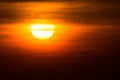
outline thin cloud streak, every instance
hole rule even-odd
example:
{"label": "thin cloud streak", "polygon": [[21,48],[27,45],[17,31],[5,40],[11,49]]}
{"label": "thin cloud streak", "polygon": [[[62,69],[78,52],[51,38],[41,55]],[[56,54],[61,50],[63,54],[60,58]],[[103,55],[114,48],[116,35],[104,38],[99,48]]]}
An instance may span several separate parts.
{"label": "thin cloud streak", "polygon": [[[90,24],[94,25],[98,24],[100,25],[105,24],[109,24],[113,25],[117,24],[118,26],[119,22],[120,14],[119,8],[120,10],[119,4],[113,3],[94,3],[90,2],[84,3],[77,3],[63,2],[59,2],[61,6],[59,7],[56,6],[56,10],[55,7],[49,8],[47,10],[47,8],[43,11],[41,11],[41,7],[44,8],[44,5],[41,4],[46,4],[43,2],[41,3],[6,3],[0,4],[1,8],[0,6],[0,23],[5,23],[18,22],[27,19],[40,19],[42,16],[43,18],[42,13],[43,15],[44,13],[44,17],[50,19],[54,19],[60,20],[58,19],[63,20],[67,22],[73,23]],[[59,3],[54,2],[50,2],[50,4],[56,5]],[[33,8],[29,9],[31,5],[34,5],[37,6]],[[38,6],[35,5],[40,5]],[[35,10],[36,9],[38,10]]]}

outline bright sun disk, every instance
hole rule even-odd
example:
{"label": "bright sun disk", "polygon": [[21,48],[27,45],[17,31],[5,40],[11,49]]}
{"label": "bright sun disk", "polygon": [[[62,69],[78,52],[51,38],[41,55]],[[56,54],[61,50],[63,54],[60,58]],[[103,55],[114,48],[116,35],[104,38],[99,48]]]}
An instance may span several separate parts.
{"label": "bright sun disk", "polygon": [[31,27],[31,31],[34,37],[38,39],[49,39],[51,36],[52,38],[52,36],[54,33],[54,25],[50,24],[33,24]]}

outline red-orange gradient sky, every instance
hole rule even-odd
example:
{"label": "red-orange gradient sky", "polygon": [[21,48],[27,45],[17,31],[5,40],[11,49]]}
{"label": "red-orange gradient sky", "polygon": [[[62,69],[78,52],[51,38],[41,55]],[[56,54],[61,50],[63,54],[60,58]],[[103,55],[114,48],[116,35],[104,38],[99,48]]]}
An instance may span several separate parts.
{"label": "red-orange gradient sky", "polygon": [[[120,17],[120,12],[119,1],[115,0],[77,0],[73,1],[69,0],[61,0],[63,1],[55,0],[51,0],[53,1],[48,0],[42,1],[44,0],[34,0],[36,1],[30,0],[1,0],[0,3],[0,72],[4,75],[1,80],[13,78],[27,77],[27,80],[32,76],[34,80],[40,76],[48,76],[44,78],[48,78],[55,75],[61,75],[66,76],[70,79],[70,77],[75,77],[74,79],[80,76],[79,80],[85,78],[94,77],[96,76],[97,80],[99,75],[105,76],[112,77],[114,73],[118,70],[118,66],[120,53],[120,25],[119,21]],[[48,39],[43,40],[35,38],[32,33],[31,26],[37,24],[50,24],[54,25],[54,34]],[[60,77],[62,76],[57,76]]]}
{"label": "red-orange gradient sky", "polygon": [[[47,3],[49,2],[35,3],[36,2],[22,3],[17,2],[15,3],[1,3],[2,7],[1,8],[2,12],[0,21],[1,21],[1,48],[6,47],[5,49],[12,48],[15,52],[19,50],[13,49],[16,48],[31,52],[31,49],[33,53],[43,51],[48,52],[50,51],[57,52],[57,54],[62,54],[58,52],[71,52],[78,51],[82,49],[85,50],[89,49],[88,50],[99,47],[104,47],[111,44],[112,46],[112,36],[118,34],[118,26],[113,24],[117,23],[117,18],[113,21],[109,19],[117,15],[117,12],[114,13],[114,15],[111,15],[112,10],[118,8],[115,6],[112,8],[108,6],[112,4],[110,3],[107,4],[103,3],[101,7],[101,4],[95,3],[83,2],[85,3],[57,2],[53,2]],[[42,19],[44,22],[43,21],[42,23],[48,24],[47,23],[55,25],[55,32],[53,36],[48,40],[39,40],[34,37],[31,32],[31,26],[35,24],[41,24],[41,23]],[[109,12],[111,16],[107,18],[108,17],[104,16],[104,15]],[[96,4],[96,9],[92,6]],[[10,53],[11,49],[7,51]],[[113,31],[110,30],[115,30],[115,34]],[[97,39],[101,41],[98,42]],[[47,5],[51,5],[52,6],[47,6]],[[3,49],[2,49],[3,52],[5,50]],[[111,31],[109,34],[109,30]],[[109,40],[110,35],[111,37]],[[4,17],[2,17],[3,14]],[[9,6],[11,7],[6,7]],[[100,49],[102,48],[97,48]]]}

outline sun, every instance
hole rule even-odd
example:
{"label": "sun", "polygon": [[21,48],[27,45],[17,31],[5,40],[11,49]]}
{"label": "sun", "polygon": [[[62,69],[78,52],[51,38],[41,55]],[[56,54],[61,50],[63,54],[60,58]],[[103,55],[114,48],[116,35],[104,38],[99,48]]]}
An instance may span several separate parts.
{"label": "sun", "polygon": [[31,25],[31,31],[34,37],[38,39],[49,39],[51,36],[52,38],[52,36],[54,33],[54,25],[52,24],[35,24]]}

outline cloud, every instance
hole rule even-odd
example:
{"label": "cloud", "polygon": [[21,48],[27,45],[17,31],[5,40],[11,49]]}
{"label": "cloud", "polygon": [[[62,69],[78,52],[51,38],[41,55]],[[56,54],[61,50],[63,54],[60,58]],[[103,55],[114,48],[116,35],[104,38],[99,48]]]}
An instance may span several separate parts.
{"label": "cloud", "polygon": [[[63,6],[58,7],[57,5],[59,4],[55,3],[49,3],[53,5],[55,4],[57,6],[50,7],[46,7],[45,9],[47,10],[44,10],[44,5],[41,5],[44,3],[37,3],[33,2],[35,3],[1,3],[0,6],[0,23],[13,23],[21,21],[25,19],[41,19],[39,18],[44,17],[50,19],[58,19],[62,20],[66,22],[78,24],[93,24],[97,25],[108,24],[110,25],[115,24],[119,24],[120,15],[120,11],[119,3],[111,3],[113,2],[107,3],[95,3],[91,2],[81,3],[69,3],[71,2],[63,3],[57,2],[61,5]],[[32,9],[31,5],[35,6],[34,7],[34,9]],[[44,11],[41,11],[42,7]]]}
{"label": "cloud", "polygon": [[75,1],[80,2],[104,2],[102,3],[107,2],[119,2],[119,0],[0,0],[0,2],[32,2],[30,1],[34,2],[38,1],[36,2],[47,2],[45,1],[50,2],[77,2]]}
{"label": "cloud", "polygon": [[16,8],[17,7],[12,4],[5,3],[1,3],[0,6],[0,23],[9,23],[18,21],[20,18],[20,10]]}
{"label": "cloud", "polygon": [[76,8],[76,11],[67,12],[64,14],[64,18],[68,20],[69,21],[78,23],[91,24],[99,24],[97,25],[104,24],[111,24],[109,25],[114,24],[119,24],[120,14],[119,8],[120,10],[119,4],[109,3],[103,3],[105,4],[101,3],[103,4],[97,3],[93,3],[95,4],[92,4],[82,8],[82,10],[80,7]]}

